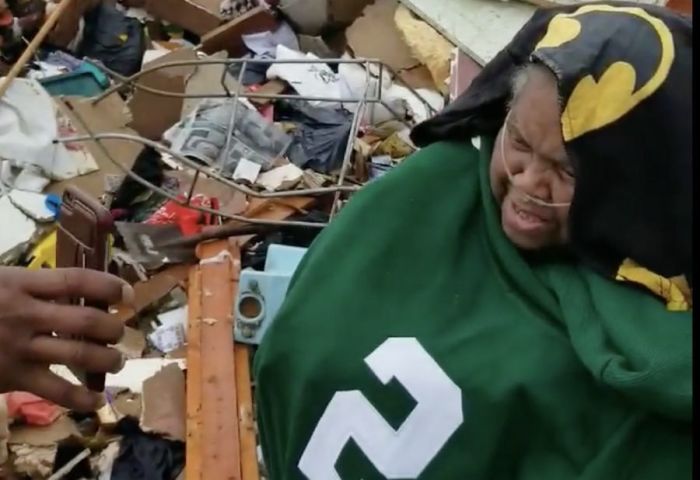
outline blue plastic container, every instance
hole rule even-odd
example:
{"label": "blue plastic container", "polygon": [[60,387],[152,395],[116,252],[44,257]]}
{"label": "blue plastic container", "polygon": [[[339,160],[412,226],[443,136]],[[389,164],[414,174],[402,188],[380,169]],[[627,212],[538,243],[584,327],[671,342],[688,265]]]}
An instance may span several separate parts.
{"label": "blue plastic container", "polygon": [[84,61],[79,68],[69,73],[54,76],[39,80],[51,96],[82,96],[89,97],[97,95],[104,91],[109,85],[109,78],[97,68]]}

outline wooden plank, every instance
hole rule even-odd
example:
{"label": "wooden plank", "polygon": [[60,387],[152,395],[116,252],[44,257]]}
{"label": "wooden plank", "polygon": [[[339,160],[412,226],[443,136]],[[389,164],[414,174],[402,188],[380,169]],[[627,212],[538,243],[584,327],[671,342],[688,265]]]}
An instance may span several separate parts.
{"label": "wooden plank", "polygon": [[195,34],[201,36],[218,27],[222,21],[221,17],[203,7],[196,2],[188,0],[147,0],[145,3],[145,9],[154,17],[158,19],[163,20],[190,31]]}
{"label": "wooden plank", "polygon": [[233,58],[238,58],[244,55],[247,51],[241,35],[261,32],[271,30],[277,26],[277,22],[270,12],[264,7],[257,7],[239,16],[207,33],[201,37],[201,51],[208,54],[212,54],[225,49]]}
{"label": "wooden plank", "polygon": [[254,412],[250,370],[251,348],[246,344],[235,343],[234,350],[236,377],[236,386],[238,397],[238,406],[240,441],[241,475],[242,480],[259,480],[260,476],[257,454],[257,444],[254,417]]}
{"label": "wooden plank", "polygon": [[185,479],[198,479],[203,477],[201,456],[202,444],[201,414],[202,408],[201,393],[202,389],[201,360],[201,323],[202,313],[201,290],[201,272],[197,266],[190,268],[188,296],[188,330],[187,335],[188,339],[186,356],[187,360],[186,399],[186,429],[187,433]]}
{"label": "wooden plank", "polygon": [[[224,480],[259,480],[250,371],[250,347],[233,342],[233,307],[237,291],[240,271],[240,248],[250,237],[200,243],[197,249],[197,255],[201,262],[190,270],[188,298],[187,391],[187,434],[185,480],[206,480],[216,471],[216,478]],[[244,215],[252,218],[282,220],[312,205],[315,199],[308,197],[293,197],[282,199],[253,199]]]}
{"label": "wooden plank", "polygon": [[[240,251],[236,244],[225,240],[200,244],[197,253],[201,263],[195,268],[199,273],[199,282],[194,286],[200,289],[191,291],[189,302],[202,304],[198,317],[190,314],[188,320],[188,362],[192,359],[196,365],[188,364],[188,434],[186,480],[206,480],[214,474],[218,480],[241,480],[239,419],[236,410],[238,403],[235,379],[235,364],[233,348],[233,306],[238,280],[236,272],[240,270]],[[193,445],[189,445],[189,433],[193,433]]]}

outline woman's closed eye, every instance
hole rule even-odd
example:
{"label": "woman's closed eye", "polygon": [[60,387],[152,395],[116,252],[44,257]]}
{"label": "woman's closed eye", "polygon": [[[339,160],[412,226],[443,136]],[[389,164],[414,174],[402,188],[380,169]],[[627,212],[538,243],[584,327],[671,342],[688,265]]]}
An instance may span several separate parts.
{"label": "woman's closed eye", "polygon": [[571,181],[575,179],[575,174],[574,170],[572,166],[567,164],[560,164],[557,170],[562,178],[566,180],[570,180]]}
{"label": "woman's closed eye", "polygon": [[512,143],[516,149],[523,152],[527,152],[531,151],[530,145],[528,143],[517,131],[513,131],[511,134]]}

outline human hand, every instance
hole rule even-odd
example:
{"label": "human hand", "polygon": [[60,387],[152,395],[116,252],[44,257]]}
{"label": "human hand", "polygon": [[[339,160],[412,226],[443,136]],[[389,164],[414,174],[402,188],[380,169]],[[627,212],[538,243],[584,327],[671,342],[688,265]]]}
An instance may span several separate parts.
{"label": "human hand", "polygon": [[[81,385],[74,385],[51,372],[48,367],[52,364],[61,364],[93,372],[119,372],[125,360],[117,350],[91,342],[87,339],[109,344],[116,344],[123,335],[124,327],[121,321],[105,312],[93,308],[52,303],[57,300],[79,297],[112,305],[120,302],[133,304],[134,292],[130,286],[115,276],[92,270],[76,269],[29,270],[16,267],[0,267],[0,392],[15,391],[27,391],[71,409],[85,412],[94,411],[102,402],[102,396]],[[85,337],[86,341],[54,337],[52,332],[63,335],[75,335]]]}

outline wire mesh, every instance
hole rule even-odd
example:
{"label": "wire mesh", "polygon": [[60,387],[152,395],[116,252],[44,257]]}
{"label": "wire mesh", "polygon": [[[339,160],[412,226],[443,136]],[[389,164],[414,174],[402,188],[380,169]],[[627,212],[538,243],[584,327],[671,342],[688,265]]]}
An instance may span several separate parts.
{"label": "wire mesh", "polygon": [[[99,62],[87,60],[93,65],[99,68],[113,80],[113,85],[98,96],[85,100],[97,105],[110,95],[132,92],[139,89],[156,96],[199,99],[216,98],[232,99],[233,103],[227,125],[227,133],[222,154],[226,153],[230,145],[241,99],[294,100],[356,104],[351,121],[351,126],[337,180],[333,186],[285,191],[259,192],[222,174],[221,164],[214,166],[201,164],[183,155],[161,141],[157,142],[139,135],[114,132],[94,133],[78,110],[73,111],[85,134],[58,138],[56,142],[94,142],[104,156],[127,176],[156,193],[180,205],[203,212],[246,223],[265,225],[282,225],[323,228],[327,223],[315,222],[255,220],[239,215],[226,213],[191,203],[197,184],[203,177],[207,177],[254,198],[284,198],[288,197],[334,195],[330,215],[330,219],[339,211],[342,195],[352,193],[362,188],[357,185],[345,185],[355,140],[368,105],[380,104],[397,119],[410,128],[414,122],[401,117],[383,98],[382,79],[386,71],[391,78],[397,78],[397,73],[379,60],[365,59],[244,59],[201,58],[196,60],[166,62],[144,69],[129,77],[123,76],[107,68]],[[364,67],[365,79],[361,95],[344,98],[290,94],[260,93],[243,90],[242,81],[246,69],[252,64],[330,64],[356,64]],[[169,155],[181,168],[194,170],[194,177],[184,201],[177,195],[144,179],[117,160],[103,143],[104,140],[117,140],[135,142]],[[187,66],[197,67],[224,64],[218,87],[224,92],[191,94],[162,90],[145,85],[139,81],[144,76],[161,70]],[[228,87],[226,80],[231,65],[240,65],[236,87],[233,93]],[[407,85],[410,92],[423,104],[431,115],[436,113],[431,104],[414,89]],[[371,80],[377,76],[378,80],[375,88],[371,89]]]}

